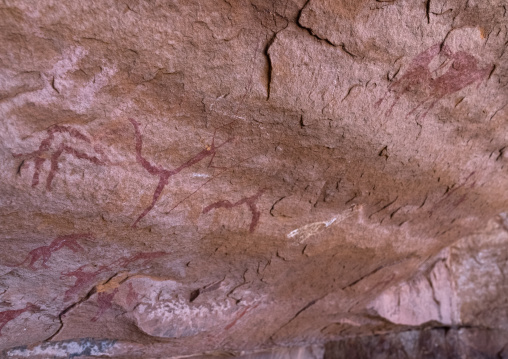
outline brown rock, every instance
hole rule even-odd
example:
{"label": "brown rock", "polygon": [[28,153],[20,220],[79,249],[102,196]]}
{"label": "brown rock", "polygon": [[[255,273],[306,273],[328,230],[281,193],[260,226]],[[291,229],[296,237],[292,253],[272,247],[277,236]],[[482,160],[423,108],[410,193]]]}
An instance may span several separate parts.
{"label": "brown rock", "polygon": [[388,355],[392,357],[506,356],[507,306],[506,264],[508,188],[505,120],[508,115],[507,6],[501,1],[332,1],[328,0],[252,1],[190,1],[83,3],[16,0],[0,4],[0,153],[2,166],[0,200],[0,348],[7,357],[156,357],[160,356],[327,357]]}

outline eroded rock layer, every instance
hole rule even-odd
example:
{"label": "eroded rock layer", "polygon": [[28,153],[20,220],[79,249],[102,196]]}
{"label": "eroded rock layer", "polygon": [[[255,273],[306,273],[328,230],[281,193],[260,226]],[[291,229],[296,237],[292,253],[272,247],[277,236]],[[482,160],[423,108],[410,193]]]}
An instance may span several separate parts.
{"label": "eroded rock layer", "polygon": [[0,201],[0,349],[8,357],[89,356],[147,357],[187,355],[256,355],[266,349],[271,354],[319,358],[359,344],[367,354],[381,340],[411,356],[422,356],[428,343],[469,355],[462,344],[489,340],[478,352],[506,356],[508,317],[506,269],[508,242],[508,4],[502,0],[409,0],[165,1],[149,2],[133,0],[95,2],[5,1],[0,6],[0,154],[2,163]]}

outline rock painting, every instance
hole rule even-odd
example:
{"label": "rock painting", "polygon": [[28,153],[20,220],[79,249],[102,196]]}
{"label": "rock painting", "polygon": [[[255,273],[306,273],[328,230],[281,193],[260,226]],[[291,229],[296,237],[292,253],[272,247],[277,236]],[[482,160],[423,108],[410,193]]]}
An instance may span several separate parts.
{"label": "rock painting", "polygon": [[106,311],[112,307],[112,301],[114,297],[118,291],[118,288],[115,288],[112,292],[106,293],[108,292],[99,292],[97,298],[98,310],[96,314],[91,320],[93,322],[97,321]]}
{"label": "rock painting", "polygon": [[260,190],[254,195],[249,197],[245,197],[234,203],[227,200],[221,200],[217,202],[213,203],[209,205],[203,209],[202,213],[205,214],[214,209],[223,208],[229,209],[246,204],[248,208],[252,214],[251,222],[249,228],[249,232],[253,233],[259,221],[260,216],[260,212],[257,208],[256,203],[261,196],[265,190]]}
{"label": "rock painting", "polygon": [[83,291],[91,289],[98,281],[98,276],[104,273],[109,273],[116,270],[129,270],[132,265],[141,262],[140,265],[147,265],[150,261],[170,254],[166,252],[139,252],[127,257],[122,257],[112,263],[108,266],[104,265],[95,270],[85,270],[90,265],[84,265],[73,271],[69,272],[62,272],[60,277],[75,277],[76,279],[74,284],[65,292],[64,301],[70,301],[75,296]]}
{"label": "rock painting", "polygon": [[[384,101],[386,97],[392,94],[394,98],[390,107],[385,113],[387,116],[391,114],[394,107],[403,95],[411,94],[416,94],[419,98],[418,104],[407,114],[408,116],[414,113],[421,107],[427,107],[422,114],[417,116],[417,119],[424,118],[437,102],[446,96],[455,93],[472,84],[487,78],[492,69],[491,67],[484,68],[480,68],[478,64],[478,60],[473,56],[463,51],[453,53],[447,46],[443,46],[436,44],[415,57],[407,70],[401,77],[390,84],[386,93],[376,104],[378,107]],[[431,62],[439,55],[444,56],[444,62],[435,70],[431,69]],[[449,67],[443,74],[437,75],[440,70]]]}
{"label": "rock painting", "polygon": [[[53,253],[65,247],[76,253],[84,250],[82,246],[76,241],[82,239],[86,239],[90,240],[94,237],[89,233],[85,233],[81,234],[75,234],[60,236],[53,240],[49,245],[36,248],[30,251],[24,261],[14,266],[22,266],[26,264],[28,268],[34,271],[43,268],[48,268],[47,263]],[[41,268],[37,268],[36,263],[41,259]]]}
{"label": "rock painting", "polygon": [[[91,139],[76,129],[68,126],[54,125],[47,129],[47,136],[41,142],[37,150],[26,154],[13,154],[14,157],[23,157],[24,159],[19,168],[18,173],[20,173],[21,168],[25,161],[30,160],[34,162],[34,171],[32,179],[32,187],[36,187],[39,183],[39,178],[44,164],[46,160],[50,159],[50,169],[46,179],[46,189],[50,192],[53,179],[59,170],[59,159],[64,153],[75,157],[81,160],[85,160],[95,165],[105,165],[107,162],[103,151],[99,145],[93,145]],[[73,147],[71,144],[67,144],[64,136],[60,143],[56,145],[58,138],[55,136],[58,134],[68,134],[70,138],[80,142],[90,147],[97,155],[90,155]]]}
{"label": "rock painting", "polygon": [[31,303],[27,303],[24,308],[19,309],[15,310],[9,310],[1,312],[0,313],[0,335],[1,337],[1,332],[4,326],[9,322],[15,319],[22,314],[26,312],[31,312],[33,313],[39,311],[40,309],[39,307]]}
{"label": "rock painting", "polygon": [[142,154],[142,147],[143,141],[141,133],[139,129],[139,123],[133,119],[129,119],[135,130],[136,152],[136,161],[151,175],[159,178],[158,184],[154,192],[151,204],[143,210],[132,226],[136,227],[137,223],[152,210],[161,195],[165,186],[168,184],[169,178],[179,173],[183,170],[190,167],[208,157],[211,157],[208,166],[210,166],[216,154],[217,150],[227,143],[231,141],[231,138],[216,146],[214,141],[215,139],[215,132],[212,140],[212,144],[206,147],[191,158],[179,166],[171,170],[166,169],[162,167],[151,164]]}
{"label": "rock painting", "polygon": [[73,271],[61,273],[61,277],[75,277],[76,279],[74,285],[65,292],[64,299],[65,303],[69,301],[76,295],[87,288],[90,288],[97,280],[96,278],[101,274],[106,272],[111,269],[107,266],[100,266],[98,270],[87,271],[83,270],[88,266],[84,265]]}
{"label": "rock painting", "polygon": [[136,303],[138,300],[138,294],[134,289],[132,283],[129,283],[128,286],[128,291],[126,299],[127,304],[129,307]]}
{"label": "rock painting", "polygon": [[253,306],[250,305],[246,307],[242,310],[240,312],[232,322],[227,325],[227,326],[223,329],[228,330],[234,326],[247,312],[251,310],[256,308],[259,304],[257,304]]}

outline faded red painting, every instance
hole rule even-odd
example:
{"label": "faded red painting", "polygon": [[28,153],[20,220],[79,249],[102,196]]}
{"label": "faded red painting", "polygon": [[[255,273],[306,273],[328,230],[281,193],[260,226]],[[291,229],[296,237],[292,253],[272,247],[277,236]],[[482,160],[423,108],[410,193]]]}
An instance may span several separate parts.
{"label": "faded red painting", "polygon": [[138,293],[135,291],[133,286],[132,283],[129,283],[128,286],[128,292],[126,298],[127,305],[130,307],[131,306],[138,301]]}
{"label": "faded red painting", "polygon": [[97,298],[97,300],[98,310],[96,314],[91,320],[93,322],[97,321],[106,311],[112,307],[112,301],[114,297],[118,291],[118,288],[116,288],[111,292],[110,293],[104,292],[99,292]]}
{"label": "faded red painting", "polygon": [[467,199],[469,194],[471,194],[476,184],[475,176],[475,172],[471,172],[462,183],[456,186],[455,185],[447,188],[441,199],[434,204],[430,211],[430,217],[436,212],[446,212],[450,213],[456,209],[460,205],[464,203]]}
{"label": "faded red painting", "polygon": [[134,128],[135,133],[136,151],[136,161],[151,175],[157,177],[159,181],[152,197],[152,201],[150,205],[144,209],[133,224],[133,227],[136,227],[137,223],[152,210],[161,195],[163,190],[168,183],[169,178],[179,173],[183,170],[190,167],[208,157],[211,157],[208,166],[210,167],[218,149],[219,149],[227,143],[231,141],[231,138],[218,145],[215,145],[215,132],[214,134],[211,145],[206,147],[181,165],[173,169],[169,170],[151,163],[142,155],[143,138],[139,129],[139,123],[133,119],[129,119]]}
{"label": "faded red painting", "polygon": [[69,301],[74,297],[85,291],[88,291],[98,284],[98,277],[104,273],[113,273],[120,270],[129,270],[135,265],[145,265],[158,258],[171,254],[167,252],[138,252],[126,257],[121,257],[113,262],[109,265],[104,265],[100,266],[96,269],[90,265],[84,265],[73,271],[61,273],[61,278],[70,277],[74,277],[76,282],[65,292],[64,301]]}
{"label": "faded red painting", "polygon": [[31,303],[27,303],[24,308],[19,309],[15,310],[9,310],[1,312],[0,313],[0,335],[1,337],[1,332],[4,326],[9,322],[13,320],[22,314],[28,311],[34,313],[39,311],[40,309],[39,307]]}
{"label": "faded red painting", "polygon": [[248,208],[252,215],[251,222],[249,228],[249,232],[253,233],[260,219],[260,212],[257,207],[256,203],[261,196],[265,190],[260,190],[255,194],[249,197],[245,197],[234,203],[227,200],[223,200],[213,203],[209,205],[203,209],[202,213],[205,214],[214,209],[222,208],[229,209],[245,204]]}
{"label": "faded red painting", "polygon": [[247,306],[241,311],[239,313],[233,321],[227,325],[227,326],[223,329],[228,330],[234,326],[247,312],[256,308],[259,304],[255,304],[257,305],[251,306],[252,305]]}
{"label": "faded red painting", "polygon": [[[24,261],[14,266],[22,266],[27,265],[28,268],[34,271],[43,268],[48,268],[47,263],[53,253],[63,248],[67,248],[76,253],[84,251],[83,247],[76,241],[78,240],[87,239],[92,241],[93,237],[90,233],[84,233],[80,234],[75,234],[60,236],[53,240],[49,245],[36,248],[30,251]],[[40,268],[36,268],[36,263],[41,260]]]}
{"label": "faded red painting", "polygon": [[[457,92],[468,86],[486,79],[490,74],[492,67],[480,67],[475,57],[463,51],[452,52],[448,47],[437,44],[415,57],[404,74],[390,84],[386,93],[375,105],[379,106],[388,96],[393,97],[392,103],[384,115],[390,115],[401,97],[410,94],[418,98],[418,103],[407,115],[420,111],[416,118],[423,119],[436,103],[446,96]],[[431,68],[431,64],[435,59],[439,59],[441,63]]]}
{"label": "faded red painting", "polygon": [[[32,179],[32,187],[36,187],[39,183],[39,178],[45,162],[49,159],[50,163],[49,172],[46,179],[46,189],[51,190],[52,181],[59,170],[59,160],[62,155],[66,154],[74,157],[78,159],[87,161],[95,165],[105,165],[107,160],[101,146],[93,144],[90,138],[78,130],[68,126],[54,125],[47,129],[47,136],[41,142],[38,149],[32,152],[24,154],[12,154],[15,158],[20,157],[24,158],[18,169],[18,174],[26,161],[33,161],[34,165],[34,171]],[[92,155],[88,154],[76,148],[70,143],[66,142],[77,142],[88,147],[89,151],[95,153]],[[65,134],[72,141],[66,140]]]}
{"label": "faded red painting", "polygon": [[64,299],[65,302],[70,301],[73,297],[77,295],[84,290],[88,290],[95,285],[97,281],[97,277],[101,274],[106,272],[111,269],[107,266],[100,266],[97,270],[87,271],[83,270],[88,266],[84,265],[73,271],[60,273],[62,277],[75,277],[76,279],[74,285],[65,292]]}

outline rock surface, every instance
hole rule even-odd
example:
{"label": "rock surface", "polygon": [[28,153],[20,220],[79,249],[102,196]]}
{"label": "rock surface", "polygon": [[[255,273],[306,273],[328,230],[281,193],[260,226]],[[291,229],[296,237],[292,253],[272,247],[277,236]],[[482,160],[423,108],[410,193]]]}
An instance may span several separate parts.
{"label": "rock surface", "polygon": [[105,355],[127,358],[192,355],[262,357],[351,357],[351,348],[363,347],[363,357],[372,357],[381,343],[396,357],[508,355],[507,251],[508,247],[508,4],[503,0],[405,0],[169,1],[147,2],[132,0],[96,2],[5,0],[0,7],[0,150],[1,164],[0,349],[6,357],[80,357]]}

